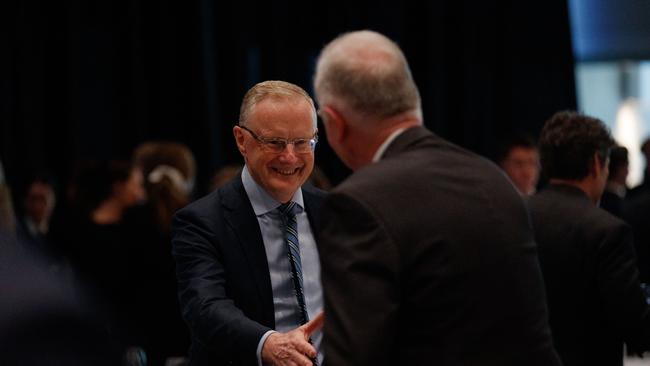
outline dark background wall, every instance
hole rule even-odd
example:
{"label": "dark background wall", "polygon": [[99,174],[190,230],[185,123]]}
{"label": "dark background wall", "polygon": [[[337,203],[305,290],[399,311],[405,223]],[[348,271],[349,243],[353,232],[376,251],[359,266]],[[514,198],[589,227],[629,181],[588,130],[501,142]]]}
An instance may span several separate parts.
{"label": "dark background wall", "polygon": [[[214,170],[227,163],[241,162],[230,133],[237,118],[241,97],[254,83],[268,79],[281,79],[294,82],[311,92],[311,77],[318,52],[325,43],[343,31],[370,28],[388,35],[402,46],[421,92],[426,125],[437,133],[480,154],[489,154],[498,135],[516,130],[537,134],[545,119],[559,109],[575,108],[573,62],[567,5],[564,0],[532,1],[498,1],[442,0],[433,2],[384,0],[364,1],[212,1],[206,0],[172,1],[113,0],[79,1],[13,0],[0,5],[2,28],[0,67],[0,156],[11,184],[34,169],[50,171],[64,184],[75,161],[84,158],[127,158],[138,143],[150,139],[176,140],[190,145],[199,163],[199,183],[205,183]],[[330,150],[322,133],[316,161],[336,183],[349,174]]]}

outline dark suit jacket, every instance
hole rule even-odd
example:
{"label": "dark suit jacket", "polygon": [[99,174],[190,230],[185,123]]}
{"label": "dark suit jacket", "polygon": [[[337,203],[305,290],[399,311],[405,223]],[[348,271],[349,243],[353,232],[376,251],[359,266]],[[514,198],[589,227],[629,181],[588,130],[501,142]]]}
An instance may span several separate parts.
{"label": "dark suit jacket", "polygon": [[624,208],[624,200],[617,194],[606,189],[603,193],[601,197],[599,207],[605,210],[615,216],[619,218],[623,218]]}
{"label": "dark suit jacket", "polygon": [[[100,320],[80,303],[83,296],[68,279],[58,275],[49,268],[50,258],[5,252],[7,247],[0,245],[0,366],[40,366],[44,365],[63,366],[112,366],[122,364],[120,349],[111,341]],[[17,245],[13,240],[0,233],[0,244],[8,244]]]}
{"label": "dark suit jacket", "polygon": [[559,360],[553,349],[548,325],[544,289],[529,221],[523,201],[506,177],[495,165],[436,136],[424,128],[416,127],[405,131],[389,147],[381,161],[359,170],[330,194],[323,205],[319,246],[325,301],[325,362],[330,365],[433,365],[442,366],[479,365],[483,366],[558,365]]}
{"label": "dark suit jacket", "polygon": [[[181,210],[175,215],[172,228],[173,255],[176,261],[180,304],[184,319],[188,323],[192,336],[192,344],[190,352],[191,365],[257,365],[256,350],[259,341],[263,334],[275,326],[272,290],[266,254],[258,222],[239,175],[230,183]],[[303,197],[312,230],[316,232],[320,205],[323,195],[322,191],[303,186]]]}
{"label": "dark suit jacket", "polygon": [[647,349],[650,344],[650,313],[639,285],[631,229],[622,221],[594,205],[580,189],[566,185],[553,185],[531,198],[529,203],[535,235],[539,248],[539,256],[546,285],[549,308],[550,323],[557,350],[566,366],[589,365],[623,365],[623,341],[627,342],[629,347],[636,350]]}
{"label": "dark suit jacket", "polygon": [[635,251],[637,256],[637,264],[640,274],[640,281],[650,285],[650,226],[648,220],[650,216],[650,191],[638,193],[638,195],[628,200],[626,196],[626,204],[624,212],[624,220],[629,223],[633,230]]}

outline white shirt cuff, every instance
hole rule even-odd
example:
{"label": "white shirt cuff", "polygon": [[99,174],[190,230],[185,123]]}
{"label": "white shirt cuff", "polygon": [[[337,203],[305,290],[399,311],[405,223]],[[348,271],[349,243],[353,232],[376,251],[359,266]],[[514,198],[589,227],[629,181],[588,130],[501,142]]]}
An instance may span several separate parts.
{"label": "white shirt cuff", "polygon": [[270,334],[277,332],[273,330],[269,330],[262,336],[258,344],[256,352],[258,362],[258,366],[262,366],[262,356],[261,354],[263,346],[265,342]]}

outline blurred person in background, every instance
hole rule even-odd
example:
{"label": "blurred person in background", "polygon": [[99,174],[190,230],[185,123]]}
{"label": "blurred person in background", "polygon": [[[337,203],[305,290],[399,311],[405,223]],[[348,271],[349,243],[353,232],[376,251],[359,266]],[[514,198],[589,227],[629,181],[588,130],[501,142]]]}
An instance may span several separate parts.
{"label": "blurred person in background", "polygon": [[159,232],[168,236],[169,234],[172,217],[175,212],[189,203],[194,187],[196,172],[196,166],[195,159],[190,149],[181,143],[171,142],[145,142],[135,149],[133,159],[136,166],[141,169],[144,177],[144,185],[148,198],[148,203],[152,211],[154,222]]}
{"label": "blurred person in background", "polygon": [[134,164],[141,169],[145,178],[144,185],[147,195],[147,203],[133,211],[132,216],[137,228],[137,243],[141,248],[142,271],[138,275],[143,282],[144,306],[149,311],[145,314],[146,322],[147,343],[144,348],[152,365],[162,365],[168,360],[172,362],[181,361],[187,353],[190,342],[189,333],[182,319],[177,297],[175,267],[171,252],[171,244],[170,227],[173,214],[190,202],[196,174],[196,166],[195,159],[190,149],[181,143],[171,142],[151,142],[141,143],[135,150],[133,156]]}
{"label": "blurred person in background", "polygon": [[503,140],[497,150],[495,161],[503,170],[510,179],[519,192],[524,196],[531,195],[535,193],[540,172],[539,153],[534,139],[528,135],[519,133],[510,136]]}
{"label": "blurred person in background", "polygon": [[1,161],[0,163],[0,365],[41,366],[57,365],[62,366],[102,366],[117,365],[121,362],[119,353],[110,340],[104,328],[98,323],[96,318],[81,305],[80,300],[83,295],[74,289],[68,280],[48,270],[49,261],[34,251],[15,250],[19,247],[13,228],[16,222],[11,204],[8,186],[5,181]]}
{"label": "blurred person in background", "polygon": [[53,186],[47,178],[36,178],[27,183],[27,188],[23,197],[23,222],[29,234],[35,237],[48,235],[49,227],[49,221],[56,202],[56,198]]}
{"label": "blurred person in background", "polygon": [[71,207],[65,218],[57,222],[64,226],[56,229],[53,238],[62,249],[70,264],[75,278],[89,295],[92,302],[88,307],[96,310],[96,316],[101,318],[111,337],[124,351],[131,346],[140,346],[144,343],[142,314],[147,312],[142,307],[141,278],[136,275],[141,271],[140,259],[142,255],[136,241],[138,229],[129,224],[126,218],[127,210],[143,201],[145,197],[141,171],[129,163],[120,161],[88,161],[81,164],[77,170],[71,189]]}
{"label": "blurred person in background", "polygon": [[[26,255],[22,253],[18,255],[0,256],[0,365],[7,366],[112,366],[122,364],[119,350],[109,338],[105,329],[91,311],[79,301],[83,295],[64,278],[50,271],[38,255]],[[0,234],[0,242],[7,240]]]}
{"label": "blurred person in background", "polygon": [[627,222],[631,225],[634,233],[634,241],[637,257],[637,264],[639,269],[642,282],[646,284],[645,289],[650,296],[650,222],[648,221],[650,217],[650,187],[650,138],[646,139],[641,148],[646,160],[646,167],[644,173],[644,181],[639,185],[631,189],[625,197],[624,204],[623,216]]}
{"label": "blurred person in background", "polygon": [[[7,239],[6,243],[4,245],[8,248],[12,244],[9,244],[9,238],[15,238],[16,232],[16,222],[13,207],[11,196],[11,192],[5,178],[2,164],[0,161],[0,234]],[[16,241],[12,241],[13,244]]]}
{"label": "blurred person in background", "polygon": [[232,164],[223,167],[217,170],[212,177],[210,185],[210,192],[211,192],[223,186],[232,179],[236,176],[240,175],[243,165],[239,164]]}
{"label": "blurred person in background", "polygon": [[22,245],[28,247],[28,250],[35,251],[44,256],[50,258],[51,264],[53,270],[59,270],[60,253],[51,243],[48,237],[50,225],[50,220],[56,204],[56,196],[54,188],[50,180],[44,177],[39,176],[35,176],[27,181],[20,193],[18,200],[18,204],[20,208],[18,218],[17,235]]}
{"label": "blurred person in background", "polygon": [[539,146],[544,173],[549,179],[549,186],[530,198],[528,202],[547,294],[550,324],[555,346],[565,366],[589,365],[622,366],[624,342],[629,350],[639,353],[650,349],[650,310],[640,285],[631,229],[624,221],[597,207],[608,178],[610,150],[615,144],[603,121],[571,111],[557,112],[545,124],[540,136]]}
{"label": "blurred person in background", "polygon": [[641,146],[640,150],[644,157],[646,163],[644,171],[644,177],[642,182],[638,185],[630,190],[629,193],[630,198],[634,198],[639,195],[650,192],[650,138],[646,138]]}
{"label": "blurred person in background", "polygon": [[650,215],[650,183],[650,138],[647,138],[641,146],[641,151],[645,158],[646,163],[643,182],[637,186],[629,190],[624,202],[624,217],[628,223],[632,226],[634,233],[637,262],[641,277],[641,281],[646,284],[646,289],[650,295],[650,253],[650,226],[648,222]]}
{"label": "blurred person in background", "polygon": [[600,200],[600,207],[620,218],[623,216],[624,205],[624,201],[627,191],[626,181],[629,173],[629,169],[628,150],[624,147],[620,146],[616,146],[611,149],[609,163],[609,173],[604,191]]}
{"label": "blurred person in background", "polygon": [[82,183],[84,187],[77,187],[82,191],[90,194],[83,198],[88,200],[85,203],[90,210],[90,218],[92,222],[98,225],[108,225],[120,223],[124,216],[126,210],[144,201],[146,196],[143,186],[143,177],[140,169],[122,162],[109,162],[108,166],[103,166],[100,170],[88,172],[94,176],[83,177],[90,180]]}

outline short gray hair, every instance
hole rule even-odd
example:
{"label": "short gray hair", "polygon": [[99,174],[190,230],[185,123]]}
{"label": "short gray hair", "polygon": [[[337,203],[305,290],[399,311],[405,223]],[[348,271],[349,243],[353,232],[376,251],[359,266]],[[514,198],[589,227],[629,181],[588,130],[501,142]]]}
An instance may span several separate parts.
{"label": "short gray hair", "polygon": [[268,98],[283,98],[288,99],[299,98],[303,98],[310,104],[312,111],[312,119],[315,128],[317,119],[314,103],[312,99],[307,92],[298,86],[289,82],[273,80],[269,80],[254,85],[245,95],[241,103],[239,121],[239,125],[246,126],[250,114],[256,104]]}
{"label": "short gray hair", "polygon": [[324,47],[318,59],[314,81],[315,91],[319,101],[326,96],[334,97],[358,112],[383,118],[391,117],[420,107],[420,97],[404,54],[394,42],[381,34],[371,31],[359,31],[342,34]]}

